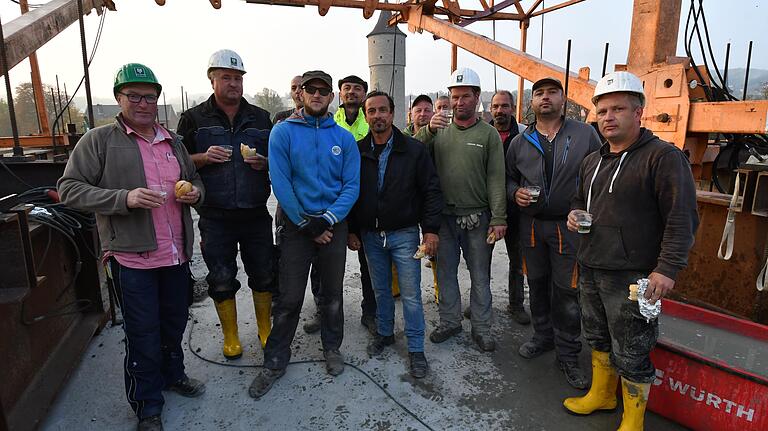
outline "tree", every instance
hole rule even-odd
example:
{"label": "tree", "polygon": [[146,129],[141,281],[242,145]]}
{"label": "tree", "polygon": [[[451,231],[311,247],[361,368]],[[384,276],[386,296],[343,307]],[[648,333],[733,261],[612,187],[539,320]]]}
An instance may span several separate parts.
{"label": "tree", "polygon": [[278,112],[286,109],[283,103],[281,98],[277,92],[268,88],[263,88],[262,92],[255,95],[255,104],[263,109],[267,111],[272,115]]}
{"label": "tree", "polygon": [[760,90],[763,99],[768,99],[768,81],[766,82],[764,82],[761,86],[761,92]]}
{"label": "tree", "polygon": [[[33,87],[31,83],[27,82],[17,86],[14,98],[14,105],[18,129],[21,136],[35,134],[39,133],[40,129],[37,114],[33,91]],[[57,116],[58,112],[54,107],[52,86],[43,83],[43,89],[45,108],[47,112],[49,124],[53,133],[52,125]],[[65,123],[71,122],[82,128],[83,120],[83,113],[77,109],[74,105],[69,105],[69,112],[65,109],[59,119],[59,124]],[[57,126],[55,130],[56,134],[66,133],[66,127]],[[4,118],[8,118],[7,109],[7,104],[4,104],[5,112]],[[58,105],[58,96],[56,93],[56,107],[60,110],[62,109]],[[8,136],[11,134],[9,126],[8,133],[3,135]],[[65,105],[66,103],[62,94],[62,100]],[[2,124],[0,121],[0,132],[2,129]],[[0,111],[4,107],[0,105]]]}

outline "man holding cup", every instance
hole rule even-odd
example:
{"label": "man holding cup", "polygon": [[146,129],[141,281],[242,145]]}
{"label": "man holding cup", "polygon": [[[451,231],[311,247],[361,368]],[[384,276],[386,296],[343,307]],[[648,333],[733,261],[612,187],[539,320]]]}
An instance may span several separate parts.
{"label": "man holding cup", "polygon": [[658,335],[658,319],[648,320],[641,315],[637,302],[628,299],[628,287],[644,277],[649,281],[644,297],[653,304],[674,288],[676,275],[686,266],[689,251],[693,244],[698,223],[695,182],[685,153],[641,126],[645,101],[643,82],[630,72],[621,71],[607,74],[597,84],[593,98],[599,130],[607,141],[599,150],[586,158],[581,166],[578,189],[568,219],[569,230],[579,230],[578,216],[590,212],[594,219],[589,233],[582,236],[578,256],[581,274],[579,280],[584,336],[592,349],[593,378],[591,388],[585,396],[565,399],[564,406],[569,412],[584,415],[600,410],[612,410],[617,406],[616,392],[620,375],[624,410],[619,430],[643,430],[644,415],[651,384],[657,376],[649,356]]}
{"label": "man holding cup", "polygon": [[503,148],[499,134],[494,127],[479,118],[476,111],[480,98],[480,80],[476,72],[468,68],[460,68],[453,72],[448,86],[453,114],[451,118],[442,111],[434,114],[428,126],[421,129],[414,137],[426,144],[435,162],[445,201],[439,233],[437,264],[438,278],[440,282],[439,297],[440,325],[429,335],[432,343],[440,343],[462,332],[461,296],[458,281],[459,254],[463,252],[470,274],[471,283],[470,292],[471,337],[482,351],[494,351],[496,344],[491,332],[492,300],[490,285],[490,269],[493,243],[503,238],[506,232],[506,209]]}
{"label": "man holding cup", "polygon": [[235,294],[241,285],[236,278],[238,269],[236,259],[239,247],[249,286],[252,290],[260,341],[263,348],[271,329],[271,305],[277,282],[273,261],[272,219],[267,209],[267,201],[271,192],[268,174],[267,143],[272,124],[268,112],[247,102],[243,97],[243,76],[246,72],[241,58],[236,52],[227,49],[217,51],[210,57],[207,74],[214,92],[208,100],[182,114],[179,122],[178,129],[210,195],[198,211],[200,215],[201,250],[209,272],[207,278],[209,296],[213,299],[221,324],[223,335],[223,355],[229,359],[237,359],[243,354],[238,334]]}
{"label": "man holding cup", "polygon": [[578,354],[581,350],[580,335],[580,312],[576,287],[576,250],[577,234],[568,230],[566,223],[571,200],[576,192],[579,167],[586,156],[599,148],[600,142],[596,131],[585,123],[564,118],[563,111],[565,99],[560,81],[554,78],[545,78],[533,83],[531,105],[536,121],[511,141],[507,153],[507,197],[519,207],[520,217],[519,226],[523,258],[523,269],[527,276],[530,293],[530,307],[534,331],[532,339],[519,347],[519,354],[528,359],[535,358],[555,348],[559,367],[564,373],[569,384],[581,390],[587,386],[587,380],[578,363]]}

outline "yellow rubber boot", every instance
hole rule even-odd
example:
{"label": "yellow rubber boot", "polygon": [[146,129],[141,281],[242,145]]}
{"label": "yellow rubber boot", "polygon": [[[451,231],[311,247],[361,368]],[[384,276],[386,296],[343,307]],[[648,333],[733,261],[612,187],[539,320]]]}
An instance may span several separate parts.
{"label": "yellow rubber boot", "polygon": [[236,359],[241,357],[242,353],[242,348],[239,339],[238,332],[236,303],[234,299],[228,299],[220,302],[214,301],[215,307],[220,320],[222,330],[224,338],[223,349],[224,356],[228,359]]}
{"label": "yellow rubber boot", "polygon": [[393,297],[396,298],[400,296],[400,292],[396,266],[393,263],[392,268],[392,284],[391,288]]}
{"label": "yellow rubber boot", "polygon": [[622,421],[617,431],[642,431],[644,427],[644,417],[650,389],[650,383],[636,383],[621,377],[624,409],[622,417]]}
{"label": "yellow rubber boot", "polygon": [[258,327],[258,334],[262,348],[265,348],[267,340],[271,331],[272,294],[269,292],[259,292],[253,291],[253,297],[257,323]]}
{"label": "yellow rubber boot", "polygon": [[587,415],[597,410],[610,410],[615,409],[617,404],[616,391],[619,378],[616,372],[610,363],[609,352],[603,352],[592,350],[592,367],[593,373],[591,386],[587,394],[582,397],[574,397],[565,399],[563,404],[566,409],[573,413],[581,415]]}

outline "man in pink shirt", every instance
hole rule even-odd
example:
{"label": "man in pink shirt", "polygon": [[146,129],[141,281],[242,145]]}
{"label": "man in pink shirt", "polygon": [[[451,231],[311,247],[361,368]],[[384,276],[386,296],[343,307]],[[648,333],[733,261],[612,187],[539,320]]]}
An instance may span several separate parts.
{"label": "man in pink shirt", "polygon": [[[179,137],[156,123],[158,97],[162,88],[150,68],[132,62],[121,67],[115,76],[114,95],[122,110],[114,123],[93,129],[85,134],[73,151],[58,185],[63,204],[74,208],[95,213],[102,249],[124,318],[126,354],[124,365],[125,388],[129,403],[139,419],[138,430],[143,431],[162,430],[161,412],[164,402],[162,390],[171,390],[187,397],[197,397],[206,391],[203,383],[186,375],[183,362],[182,337],[187,323],[191,281],[189,265],[194,237],[190,206],[203,202],[203,187],[192,161]],[[191,191],[177,196],[174,187],[179,180],[192,182]]]}

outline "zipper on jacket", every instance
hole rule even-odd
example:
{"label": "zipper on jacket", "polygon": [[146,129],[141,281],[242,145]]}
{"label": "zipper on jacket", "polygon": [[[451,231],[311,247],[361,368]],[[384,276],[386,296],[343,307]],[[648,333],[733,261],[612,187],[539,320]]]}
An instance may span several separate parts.
{"label": "zipper on jacket", "polygon": [[566,144],[563,156],[561,162],[561,166],[564,166],[566,162],[569,150],[569,148],[571,140],[571,136],[568,136],[566,142]]}

